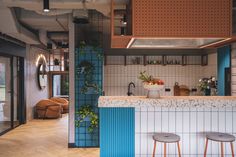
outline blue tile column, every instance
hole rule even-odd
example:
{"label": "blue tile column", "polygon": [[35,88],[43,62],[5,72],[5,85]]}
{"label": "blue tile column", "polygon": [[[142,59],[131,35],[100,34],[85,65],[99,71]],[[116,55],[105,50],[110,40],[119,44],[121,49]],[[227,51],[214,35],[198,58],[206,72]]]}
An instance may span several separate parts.
{"label": "blue tile column", "polygon": [[218,49],[217,52],[217,65],[218,85],[217,90],[218,88],[218,95],[220,96],[224,96],[225,94],[225,68],[231,67],[230,66],[230,46],[225,46],[223,47]]}
{"label": "blue tile column", "polygon": [[135,157],[135,109],[133,108],[100,108],[100,157]]}
{"label": "blue tile column", "polygon": [[[100,90],[99,93],[94,92],[94,90],[86,92],[87,93],[82,93],[81,90],[84,87],[85,81],[84,77],[80,74],[78,72],[78,68],[80,63],[84,61],[88,61],[90,63],[94,66],[93,80],[92,82],[99,86],[102,91],[103,83],[103,59],[98,55],[103,55],[103,50],[99,48],[94,49],[94,47],[90,46],[85,46],[82,50],[79,48],[76,49],[75,56],[75,111],[76,113],[79,109],[79,108],[85,105],[91,105],[93,109],[96,114],[99,114],[98,107],[97,105],[99,96],[103,94]],[[88,131],[88,128],[90,124],[89,120],[81,123],[79,128],[75,126],[75,146],[78,147],[82,148],[99,147],[99,128],[95,128],[93,132],[92,133]],[[77,120],[77,114],[74,119]]]}

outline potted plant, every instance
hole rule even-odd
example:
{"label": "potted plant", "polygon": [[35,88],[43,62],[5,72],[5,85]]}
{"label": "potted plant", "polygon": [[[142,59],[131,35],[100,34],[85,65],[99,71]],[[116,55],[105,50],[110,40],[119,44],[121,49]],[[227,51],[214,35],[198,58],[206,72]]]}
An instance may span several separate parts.
{"label": "potted plant", "polygon": [[77,116],[75,121],[76,125],[76,127],[80,127],[81,123],[85,122],[89,122],[90,123],[88,127],[88,132],[92,133],[96,127],[97,129],[98,127],[98,122],[99,124],[98,116],[94,111],[91,105],[83,105],[76,114]]}
{"label": "potted plant", "polygon": [[163,80],[157,78],[153,78],[153,76],[146,74],[146,71],[142,72],[140,72],[140,74],[139,79],[142,80],[144,88],[148,90],[148,94],[147,97],[150,98],[160,98],[160,90],[164,88],[164,81],[161,81]]}
{"label": "potted plant", "polygon": [[200,91],[204,93],[205,97],[206,96],[215,95],[212,93],[211,92],[212,89],[216,89],[216,86],[217,82],[215,78],[216,77],[212,77],[208,78],[203,78],[199,80],[199,85],[198,85],[200,89]]}
{"label": "potted plant", "polygon": [[57,66],[61,64],[60,63],[59,59],[56,58],[52,61],[55,63],[53,64]]}

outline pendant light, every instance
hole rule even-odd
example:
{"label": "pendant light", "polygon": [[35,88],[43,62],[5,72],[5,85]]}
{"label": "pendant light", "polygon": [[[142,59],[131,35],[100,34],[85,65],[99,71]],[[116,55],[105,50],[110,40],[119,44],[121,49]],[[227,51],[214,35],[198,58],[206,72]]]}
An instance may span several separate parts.
{"label": "pendant light", "polygon": [[49,12],[50,11],[49,6],[49,0],[43,0],[43,11],[45,12]]}

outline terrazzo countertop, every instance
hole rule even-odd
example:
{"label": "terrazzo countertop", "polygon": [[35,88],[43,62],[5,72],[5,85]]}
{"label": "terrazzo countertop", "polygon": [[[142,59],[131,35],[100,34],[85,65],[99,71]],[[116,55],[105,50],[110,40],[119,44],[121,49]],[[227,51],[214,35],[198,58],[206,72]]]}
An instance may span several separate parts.
{"label": "terrazzo countertop", "polygon": [[98,107],[172,107],[176,108],[189,107],[236,107],[236,96],[163,96],[159,99],[151,99],[147,98],[144,96],[100,96],[98,102]]}

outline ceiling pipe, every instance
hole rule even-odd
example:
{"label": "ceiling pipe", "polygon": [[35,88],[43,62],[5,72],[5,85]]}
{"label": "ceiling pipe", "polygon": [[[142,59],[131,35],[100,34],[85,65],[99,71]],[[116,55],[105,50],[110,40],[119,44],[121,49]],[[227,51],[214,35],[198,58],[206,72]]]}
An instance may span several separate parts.
{"label": "ceiling pipe", "polygon": [[0,20],[5,22],[0,23],[0,32],[1,32],[7,35],[24,42],[24,43],[31,44],[40,44],[40,42],[36,34],[33,33],[21,25],[18,21],[15,14],[14,10],[9,8],[1,8],[0,11]]}
{"label": "ceiling pipe", "polygon": [[20,46],[23,47],[27,46],[26,45],[25,43],[21,41],[11,37],[7,35],[0,32],[0,39],[2,39],[10,42]]}
{"label": "ceiling pipe", "polygon": [[54,16],[68,14],[72,13],[74,11],[71,9],[60,10],[58,9],[50,9],[50,12],[45,13],[44,11],[40,10],[35,10],[35,12],[41,15],[50,16]]}
{"label": "ceiling pipe", "polygon": [[62,23],[61,23],[57,17],[56,16],[56,21],[59,25],[64,31],[68,31],[66,27],[64,27]]}
{"label": "ceiling pipe", "polygon": [[[0,1],[0,6],[9,7],[15,7],[24,8],[24,9],[33,11],[42,12],[43,1],[35,1],[23,0],[19,1],[11,0],[3,0],[5,1]],[[54,10],[69,10],[84,9],[84,5],[82,1],[70,0],[62,1],[54,0],[50,0],[50,12],[46,13],[49,14]],[[101,13],[105,16],[109,17],[110,15],[110,0],[88,0],[85,2],[87,10],[88,9],[92,9],[96,10]]]}

